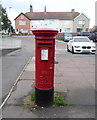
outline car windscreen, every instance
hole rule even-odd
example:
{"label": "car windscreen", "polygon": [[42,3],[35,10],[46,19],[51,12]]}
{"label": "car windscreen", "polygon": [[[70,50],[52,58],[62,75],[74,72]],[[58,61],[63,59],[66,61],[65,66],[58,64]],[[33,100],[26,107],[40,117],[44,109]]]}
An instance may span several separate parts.
{"label": "car windscreen", "polygon": [[90,42],[90,40],[86,38],[74,38],[74,42]]}

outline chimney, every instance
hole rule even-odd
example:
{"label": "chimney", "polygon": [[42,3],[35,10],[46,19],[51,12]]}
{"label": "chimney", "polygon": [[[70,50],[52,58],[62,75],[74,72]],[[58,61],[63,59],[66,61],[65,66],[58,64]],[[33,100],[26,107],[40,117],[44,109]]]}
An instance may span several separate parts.
{"label": "chimney", "polygon": [[44,13],[46,13],[46,5],[44,8]]}
{"label": "chimney", "polygon": [[30,7],[30,12],[33,12],[33,8],[31,4]]}
{"label": "chimney", "polygon": [[75,12],[75,9],[71,9],[71,12]]}

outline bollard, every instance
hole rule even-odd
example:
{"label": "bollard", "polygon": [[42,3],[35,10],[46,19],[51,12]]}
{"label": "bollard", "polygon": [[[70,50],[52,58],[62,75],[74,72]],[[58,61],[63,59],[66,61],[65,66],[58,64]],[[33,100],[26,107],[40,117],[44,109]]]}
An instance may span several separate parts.
{"label": "bollard", "polygon": [[36,78],[35,83],[35,101],[37,105],[43,107],[47,107],[51,105],[52,105],[54,96],[54,64],[55,48],[55,36],[56,36],[58,32],[57,30],[49,29],[38,29],[36,30],[32,30],[32,32],[35,36],[36,45],[35,50],[35,78]]}

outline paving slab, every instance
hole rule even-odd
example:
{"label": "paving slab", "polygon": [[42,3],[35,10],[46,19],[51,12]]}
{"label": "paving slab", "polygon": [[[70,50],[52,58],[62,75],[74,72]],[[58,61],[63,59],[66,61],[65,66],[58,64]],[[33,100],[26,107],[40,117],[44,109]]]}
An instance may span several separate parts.
{"label": "paving slab", "polygon": [[34,81],[32,80],[23,80],[19,81],[14,89],[14,90],[11,95],[7,102],[7,105],[17,105],[18,103],[19,101],[20,103],[21,98],[22,98],[30,94],[30,92],[31,94],[33,90],[34,92]]}
{"label": "paving slab", "polygon": [[23,107],[17,106],[13,106],[9,105],[11,106],[6,106],[6,107],[3,112],[3,118],[38,118],[38,116],[37,116],[32,112],[29,111],[29,109]]}
{"label": "paving slab", "polygon": [[26,80],[29,79],[33,80],[31,79],[35,80],[35,72],[31,71],[24,71],[20,78],[21,79],[23,80],[24,79]]}
{"label": "paving slab", "polygon": [[35,71],[35,64],[29,63],[27,67],[26,66],[25,71]]}

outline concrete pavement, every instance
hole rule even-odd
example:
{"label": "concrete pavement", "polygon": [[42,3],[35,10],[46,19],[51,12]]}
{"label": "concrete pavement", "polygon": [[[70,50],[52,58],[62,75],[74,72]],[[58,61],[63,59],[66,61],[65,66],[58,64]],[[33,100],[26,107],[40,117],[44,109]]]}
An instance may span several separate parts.
{"label": "concrete pavement", "polygon": [[70,104],[74,104],[74,105],[62,107],[55,107],[43,108],[39,108],[35,109],[23,106],[20,105],[23,103],[23,99],[28,95],[34,91],[35,75],[35,57],[30,58],[30,59],[22,73],[22,74],[19,79],[17,84],[14,89],[10,97],[7,101],[6,105],[3,108],[3,118],[95,118],[95,66],[95,60],[93,56],[92,57],[86,56],[82,57],[74,56],[70,56],[60,55],[64,53],[59,54],[59,50],[57,49],[56,55],[57,53],[57,58],[58,64],[55,64],[55,91],[59,91],[64,93],[66,95],[66,99]]}

